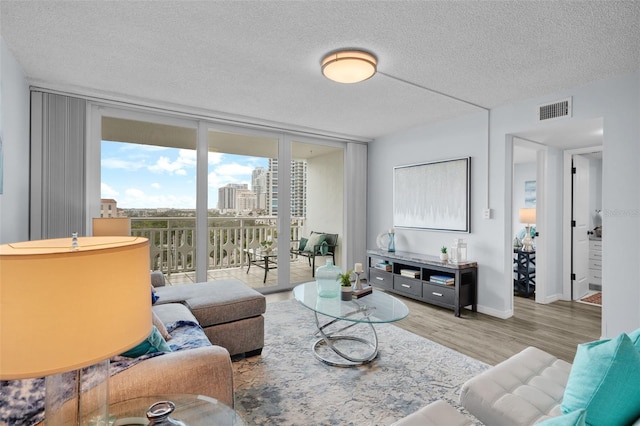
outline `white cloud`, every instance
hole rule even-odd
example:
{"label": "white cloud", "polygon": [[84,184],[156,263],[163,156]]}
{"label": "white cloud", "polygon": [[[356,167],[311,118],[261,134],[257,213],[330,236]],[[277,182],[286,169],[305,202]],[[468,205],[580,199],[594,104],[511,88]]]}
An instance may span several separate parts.
{"label": "white cloud", "polygon": [[155,182],[156,183],[152,183],[150,186],[155,189],[159,189],[163,186],[159,183]]}
{"label": "white cloud", "polygon": [[238,176],[243,176],[250,175],[254,169],[254,167],[245,165],[241,165],[237,163],[231,163],[227,164],[223,164],[219,166],[214,169],[214,173],[223,175]]}
{"label": "white cloud", "polygon": [[209,152],[208,155],[208,163],[209,165],[213,165],[221,163],[222,160],[224,155],[223,153],[215,152]]}
{"label": "white cloud", "polygon": [[185,195],[180,195],[180,196],[168,194],[154,195],[149,195],[137,188],[130,188],[125,191],[125,196],[118,199],[118,204],[126,208],[175,208],[194,209],[196,205],[195,196]]}
{"label": "white cloud", "polygon": [[119,195],[119,192],[112,187],[110,186],[106,183],[102,182],[101,185],[101,198],[111,198],[115,196]]}
{"label": "white cloud", "polygon": [[188,150],[180,149],[178,152],[178,156],[174,162],[169,157],[163,156],[159,157],[155,164],[148,167],[149,171],[157,173],[164,173],[186,175],[187,173],[185,168],[196,168],[196,152],[192,150]]}
{"label": "white cloud", "polygon": [[137,198],[141,198],[145,196],[144,192],[138,189],[132,188],[130,188],[125,190],[125,195],[128,197]]}
{"label": "white cloud", "polygon": [[103,158],[101,161],[101,166],[106,169],[121,169],[129,171],[136,171],[146,166],[141,162],[129,161],[121,159],[115,158]]}

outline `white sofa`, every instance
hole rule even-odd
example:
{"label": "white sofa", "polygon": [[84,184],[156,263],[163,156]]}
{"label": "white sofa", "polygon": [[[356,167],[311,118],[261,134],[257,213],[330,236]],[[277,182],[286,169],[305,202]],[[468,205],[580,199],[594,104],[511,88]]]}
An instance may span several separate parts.
{"label": "white sofa", "polygon": [[461,389],[460,404],[484,424],[494,426],[532,425],[549,418],[562,415],[560,407],[571,368],[571,364],[534,347],[529,347],[517,354],[466,382]]}
{"label": "white sofa", "polygon": [[[572,365],[534,347],[528,347],[519,353],[476,376],[463,384],[460,395],[460,404],[479,421],[488,426],[496,426],[533,425],[554,417],[562,415],[561,408]],[[437,401],[396,422],[391,426],[433,426],[470,425],[474,422],[468,416],[464,416],[443,401]],[[632,426],[640,426],[640,418],[637,418]]]}

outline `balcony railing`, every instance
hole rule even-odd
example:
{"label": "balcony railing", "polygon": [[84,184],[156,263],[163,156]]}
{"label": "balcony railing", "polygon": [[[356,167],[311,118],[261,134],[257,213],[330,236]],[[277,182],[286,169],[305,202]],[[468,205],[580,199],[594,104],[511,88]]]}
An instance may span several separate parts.
{"label": "balcony railing", "polygon": [[[195,217],[133,217],[131,235],[146,237],[150,242],[150,269],[160,270],[166,274],[195,271],[196,238],[201,237],[196,234]],[[248,259],[244,249],[254,249],[260,247],[261,242],[271,239],[277,245],[277,217],[241,218],[216,217],[208,219],[207,242],[207,270],[241,267],[248,265]],[[288,241],[299,239],[304,222],[304,218],[292,218],[289,233],[286,237]]]}

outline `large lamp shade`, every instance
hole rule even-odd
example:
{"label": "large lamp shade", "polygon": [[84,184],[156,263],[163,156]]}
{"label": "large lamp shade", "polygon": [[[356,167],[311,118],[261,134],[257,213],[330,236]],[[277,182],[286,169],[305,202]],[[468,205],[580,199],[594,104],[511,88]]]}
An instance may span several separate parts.
{"label": "large lamp shade", "polygon": [[92,220],[93,236],[131,236],[131,219],[127,217],[117,217],[115,218],[93,218]]}
{"label": "large lamp shade", "polygon": [[0,245],[0,379],[5,380],[40,377],[86,367],[123,352],[144,340],[151,331],[151,313],[148,239],[136,237],[79,237],[77,250],[71,250],[71,238],[33,241]]}
{"label": "large lamp shade", "polygon": [[519,211],[519,219],[520,223],[531,224],[535,224],[536,222],[536,209],[534,208],[521,208]]}

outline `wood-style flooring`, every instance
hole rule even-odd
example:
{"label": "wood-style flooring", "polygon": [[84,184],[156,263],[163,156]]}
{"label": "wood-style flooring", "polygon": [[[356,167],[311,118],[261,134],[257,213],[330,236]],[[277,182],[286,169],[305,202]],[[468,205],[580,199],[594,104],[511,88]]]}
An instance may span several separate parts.
{"label": "wood-style flooring", "polygon": [[[505,320],[464,309],[458,319],[453,315],[453,311],[419,302],[394,294],[410,308],[409,316],[395,325],[486,363],[494,365],[517,353],[528,346],[535,346],[561,359],[572,362],[576,352],[577,344],[599,339],[601,335],[601,307],[576,302],[559,301],[549,304],[536,304],[533,299],[514,297],[514,316]],[[292,299],[292,291],[267,295],[267,302]]]}

